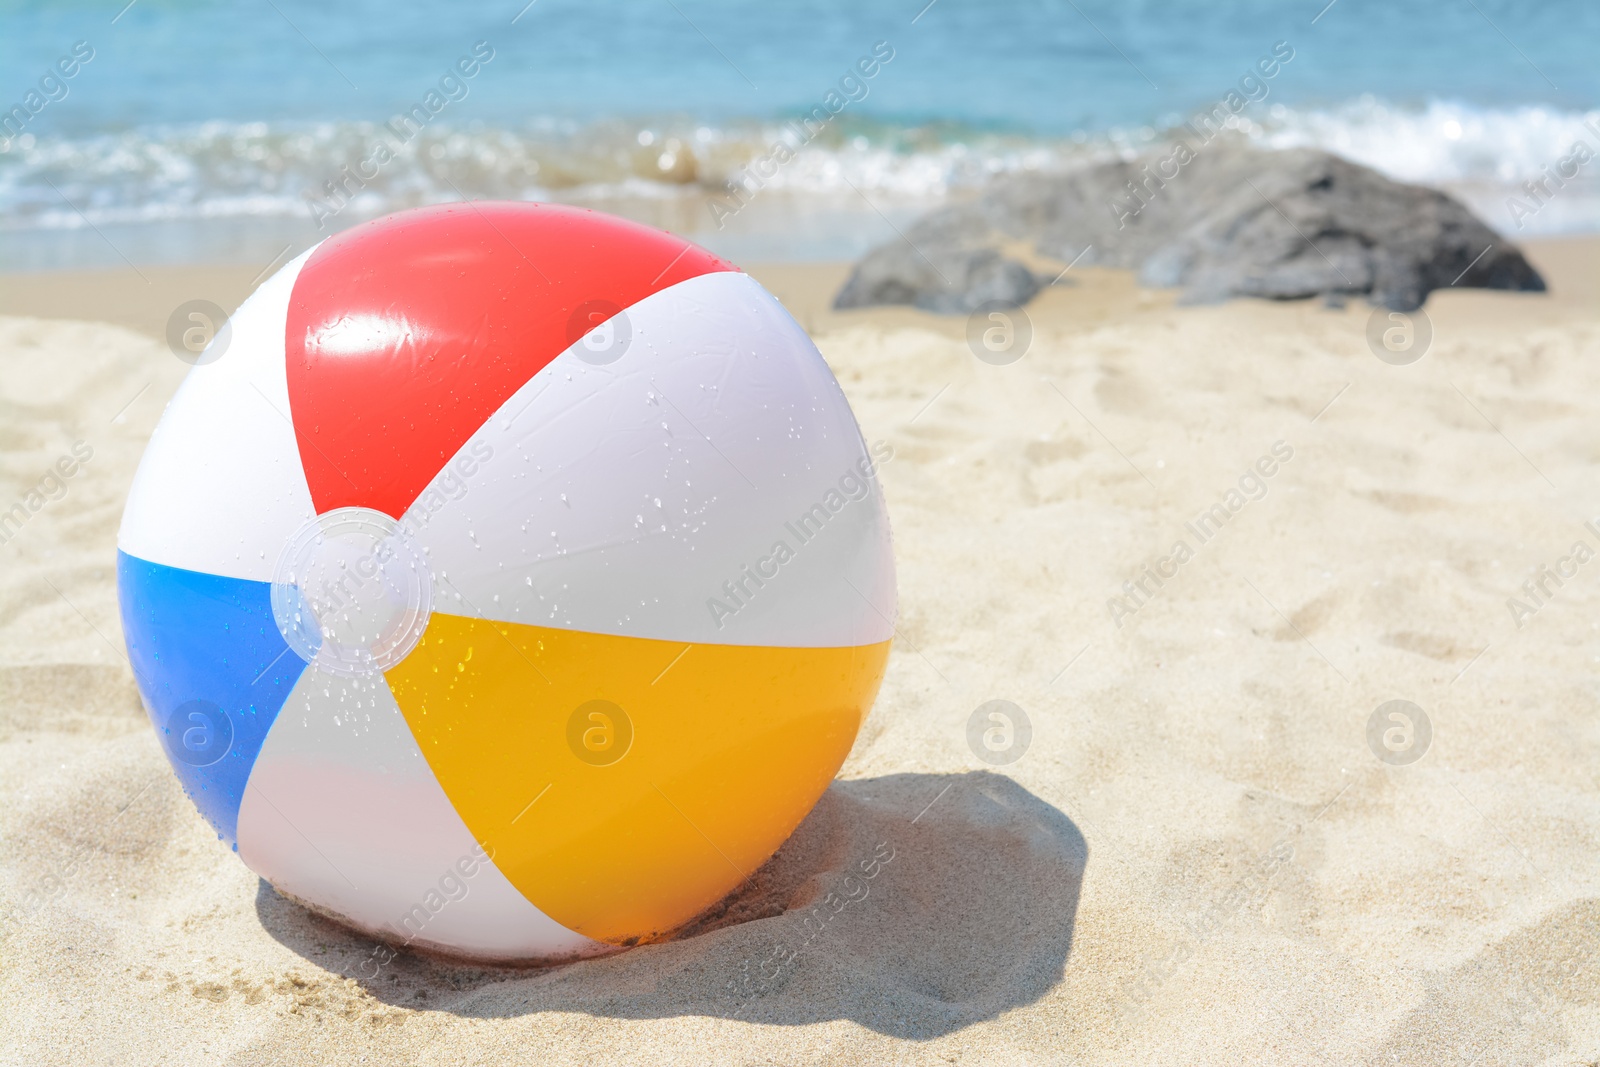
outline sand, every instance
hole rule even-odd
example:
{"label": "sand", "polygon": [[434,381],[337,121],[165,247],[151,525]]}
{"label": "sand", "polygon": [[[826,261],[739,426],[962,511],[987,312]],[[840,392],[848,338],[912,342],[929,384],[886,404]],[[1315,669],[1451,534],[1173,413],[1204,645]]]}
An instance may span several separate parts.
{"label": "sand", "polygon": [[[775,861],[684,939],[554,969],[508,972],[403,955],[377,967],[371,943],[276,896],[216,840],[178,788],[143,714],[122,651],[112,570],[120,509],[142,447],[185,368],[157,338],[171,306],[194,295],[236,303],[254,271],[194,269],[3,279],[0,293],[0,509],[40,488],[55,493],[0,550],[0,1060],[6,1063],[233,1064],[727,1063],[732,1064],[1572,1064],[1600,1057],[1600,685],[1600,559],[1576,559],[1574,542],[1599,549],[1600,478],[1600,241],[1534,245],[1552,296],[1443,291],[1428,302],[1432,347],[1410,366],[1381,363],[1366,342],[1369,308],[1251,302],[1183,309],[1116,272],[1075,271],[1028,309],[1032,345],[1010,365],[980,363],[966,346],[965,323],[902,310],[832,314],[825,305],[842,265],[755,270],[817,336],[868,436],[895,448],[882,476],[895,530],[902,614],[885,687],[837,783]],[[973,710],[996,699],[1024,709],[1032,738],[1015,762],[990,767],[967,741]],[[1367,737],[1374,709],[1399,698],[1423,709],[1432,741],[1411,764]],[[865,861],[877,877],[815,934],[801,920]],[[1572,573],[1534,599],[1519,589],[1544,565]],[[78,441],[93,454],[57,484],[46,474]],[[1188,524],[1219,503],[1227,521],[1195,530]]]}

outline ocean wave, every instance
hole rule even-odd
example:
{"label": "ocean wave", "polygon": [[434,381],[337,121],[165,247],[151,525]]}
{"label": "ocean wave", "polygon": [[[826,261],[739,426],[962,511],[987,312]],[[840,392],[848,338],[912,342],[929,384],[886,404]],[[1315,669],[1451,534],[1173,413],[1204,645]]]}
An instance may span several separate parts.
{"label": "ocean wave", "polygon": [[1487,109],[1437,100],[1420,109],[1400,109],[1368,96],[1333,110],[1296,112],[1280,107],[1271,109],[1254,136],[1269,147],[1313,146],[1337,153],[1402,180],[1429,184],[1487,182],[1512,185],[1541,175],[1543,167],[1556,163],[1578,141],[1600,148],[1600,110],[1584,113],[1532,106],[1503,109]]}
{"label": "ocean wave", "polygon": [[[296,127],[218,122],[72,138],[22,136],[0,148],[0,217],[7,228],[74,228],[93,224],[217,217],[315,215],[314,205],[364,215],[469,196],[535,200],[622,197],[670,199],[702,198],[738,179],[745,165],[787,134],[781,123],[720,127],[670,121],[644,124],[546,122],[516,131],[482,126],[425,128],[409,138],[390,126],[364,122],[326,123]],[[939,197],[959,185],[978,184],[995,172],[1050,165],[1061,156],[1047,144],[990,135],[956,138],[925,130],[854,125],[830,127],[767,184],[791,193],[829,193],[856,188],[909,197]]]}
{"label": "ocean wave", "polygon": [[[233,218],[317,218],[319,212],[353,218],[468,197],[574,201],[620,198],[691,202],[717,198],[778,144],[800,143],[794,123],[754,122],[713,125],[670,118],[587,123],[541,120],[515,130],[477,125],[399,130],[375,123],[337,122],[299,125],[215,122],[76,137],[21,136],[0,147],[0,228],[50,230],[109,224]],[[1600,115],[1533,106],[1493,109],[1439,100],[1409,110],[1366,97],[1328,110],[1250,109],[1229,121],[1239,135],[1267,147],[1314,146],[1338,153],[1402,180],[1444,186],[1463,196],[1498,229],[1511,229],[1503,203],[1582,142],[1600,155]],[[896,126],[842,115],[759,181],[760,188],[793,197],[877,196],[901,205],[931,204],[1008,172],[1060,169],[1103,158],[1136,154],[1182,135],[1177,123],[1096,131],[1046,138],[944,125]],[[1600,184],[1585,172],[1523,232],[1600,230]]]}

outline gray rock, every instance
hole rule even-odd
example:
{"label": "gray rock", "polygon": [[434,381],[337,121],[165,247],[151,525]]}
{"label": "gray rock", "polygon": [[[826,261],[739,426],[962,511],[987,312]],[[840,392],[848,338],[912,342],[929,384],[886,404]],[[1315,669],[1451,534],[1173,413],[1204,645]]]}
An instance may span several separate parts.
{"label": "gray rock", "polygon": [[913,248],[909,257],[898,256],[893,246],[877,250],[863,259],[834,300],[835,308],[852,308],[888,304],[910,304],[928,311],[954,314],[969,313],[990,300],[1009,306],[1022,306],[1038,292],[1042,284],[1026,266],[987,247],[966,248],[955,245],[933,245],[925,254]]}
{"label": "gray rock", "polygon": [[1037,292],[1041,282],[1023,263],[1003,255],[1000,248],[1027,240],[1036,252],[1059,261],[1134,269],[1145,286],[1182,288],[1184,302],[1206,303],[1243,295],[1270,299],[1339,298],[1355,293],[1396,311],[1418,308],[1432,290],[1449,286],[1544,291],[1546,284],[1514,244],[1492,231],[1459,202],[1437,190],[1392,181],[1370,169],[1317,150],[1260,151],[1222,137],[1208,143],[1051,175],[1018,175],[996,181],[977,200],[936,210],[908,228],[905,239],[881,246],[863,258],[834,302],[837,308],[903,303],[945,312],[968,312],[988,299],[1023,304]]}

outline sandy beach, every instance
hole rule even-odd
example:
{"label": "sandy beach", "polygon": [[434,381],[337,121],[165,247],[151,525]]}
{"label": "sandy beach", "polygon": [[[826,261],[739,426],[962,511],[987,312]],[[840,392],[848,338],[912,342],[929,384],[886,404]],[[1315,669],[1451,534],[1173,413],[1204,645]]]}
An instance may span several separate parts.
{"label": "sandy beach", "polygon": [[[123,650],[114,579],[118,520],[143,446],[186,369],[161,339],[170,309],[193,297],[236,307],[259,268],[158,268],[0,278],[0,507],[27,510],[0,554],[0,1063],[157,1064],[1456,1064],[1577,1064],[1600,1058],[1600,687],[1600,466],[1600,239],[1550,239],[1525,246],[1550,294],[1440,290],[1425,305],[1432,343],[1414,363],[1386,364],[1368,346],[1370,307],[1252,301],[1189,308],[1115,270],[1075,269],[1025,309],[1033,337],[1021,359],[993,366],[969,350],[966,319],[903,309],[829,311],[848,264],[751,268],[813,335],[844,387],[866,436],[894,447],[881,475],[894,529],[901,613],[886,682],[838,782],[770,864],[678,939],[563,967],[509,971],[387,951],[280,897],[229,853],[183,794],[142,709]],[[991,767],[968,741],[973,711],[992,699],[1020,706],[1032,733],[1015,761]],[[1420,707],[1427,751],[1408,764],[1368,736],[1376,708],[1395,699]],[[869,887],[820,924],[803,922],[850,872],[871,868]]]}

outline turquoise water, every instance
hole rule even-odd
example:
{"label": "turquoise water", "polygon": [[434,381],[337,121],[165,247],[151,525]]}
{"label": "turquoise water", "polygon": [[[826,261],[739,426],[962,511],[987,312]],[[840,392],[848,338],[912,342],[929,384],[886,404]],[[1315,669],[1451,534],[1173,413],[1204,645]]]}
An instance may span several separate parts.
{"label": "turquoise water", "polygon": [[[1234,89],[1250,99],[1233,123],[1262,144],[1322,144],[1403,179],[1449,186],[1500,229],[1514,228],[1503,203],[1516,186],[1565,154],[1600,114],[1600,5],[1570,1],[1531,5],[1492,0],[1123,3],[1076,0],[737,4],[719,0],[624,0],[331,5],[289,0],[210,4],[137,1],[0,6],[0,99],[9,123],[0,156],[0,267],[202,258],[243,260],[392,208],[469,196],[559,199],[620,209],[747,258],[846,256],[891,232],[883,218],[908,217],[999,172],[1142,149]],[[821,106],[838,113],[732,222],[709,209],[720,188],[784,134],[784,123]],[[1531,221],[1534,233],[1600,228],[1600,195],[1588,174]],[[383,143],[394,155],[338,211],[330,214],[326,185]],[[419,106],[426,121],[408,141],[394,135],[393,118]],[[1276,47],[1293,56],[1264,78],[1255,65]]]}

